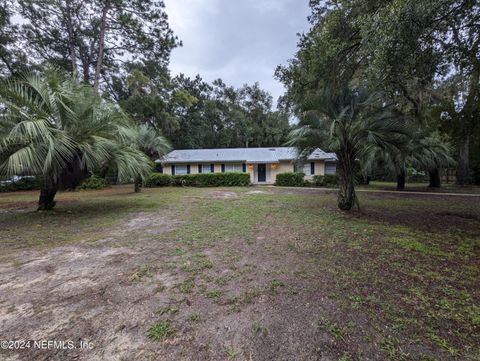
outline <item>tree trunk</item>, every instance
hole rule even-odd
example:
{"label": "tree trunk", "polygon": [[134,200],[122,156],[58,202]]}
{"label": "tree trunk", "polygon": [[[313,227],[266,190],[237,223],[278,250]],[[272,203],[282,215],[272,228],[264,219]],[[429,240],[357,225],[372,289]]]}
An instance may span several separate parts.
{"label": "tree trunk", "polygon": [[56,203],[54,200],[58,187],[57,183],[50,177],[46,177],[40,191],[40,195],[38,205],[38,210],[50,210],[54,207]]}
{"label": "tree trunk", "polygon": [[136,193],[140,192],[143,184],[141,177],[137,177],[134,182],[134,190]]}
{"label": "tree trunk", "polygon": [[406,174],[404,169],[400,171],[398,175],[397,173],[397,190],[404,190],[405,188],[406,178]]}
{"label": "tree trunk", "polygon": [[338,173],[339,189],[337,201],[338,208],[342,210],[351,210],[355,205],[356,203],[359,208],[358,198],[357,200],[355,189],[355,157],[349,154],[348,150],[345,154],[337,153],[338,161]]}
{"label": "tree trunk", "polygon": [[465,136],[460,140],[460,144],[458,146],[458,157],[456,171],[456,183],[461,186],[468,184],[469,180],[469,137]]}
{"label": "tree trunk", "polygon": [[77,71],[77,61],[75,47],[75,38],[73,24],[72,20],[70,4],[70,0],[66,0],[66,7],[67,15],[66,13],[67,24],[68,38],[71,61],[72,69],[72,74],[76,75]]}
{"label": "tree trunk", "polygon": [[98,90],[103,60],[105,44],[106,27],[107,17],[108,12],[110,8],[110,1],[107,1],[104,6],[102,10],[102,17],[100,27],[99,43],[98,50],[98,54],[94,82],[94,89]]}
{"label": "tree trunk", "polygon": [[438,168],[435,168],[428,171],[429,175],[429,187],[434,188],[440,188],[441,186],[441,182],[439,170]]}

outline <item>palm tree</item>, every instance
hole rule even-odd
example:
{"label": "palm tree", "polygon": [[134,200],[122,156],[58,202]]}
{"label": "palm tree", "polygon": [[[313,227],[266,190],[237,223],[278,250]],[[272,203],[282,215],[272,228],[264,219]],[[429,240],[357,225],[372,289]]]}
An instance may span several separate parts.
{"label": "palm tree", "polygon": [[[147,124],[143,124],[138,127],[137,146],[141,150],[151,158],[162,158],[171,148],[169,142],[162,135],[160,131],[151,125]],[[141,188],[143,182],[140,175],[136,177],[134,187],[135,192],[139,192]]]}
{"label": "palm tree", "polygon": [[404,190],[406,181],[406,171],[407,167],[412,167],[419,170],[424,170],[430,172],[443,168],[451,167],[455,165],[455,161],[451,156],[452,151],[448,143],[443,140],[438,133],[429,134],[419,129],[414,123],[409,126],[414,130],[410,132],[410,136],[407,142],[403,143],[399,149],[390,149],[386,151],[379,149],[371,153],[369,158],[362,166],[364,172],[368,173],[375,168],[381,168],[397,177],[397,190]]}
{"label": "palm tree", "polygon": [[314,96],[309,98],[305,104],[303,113],[297,128],[291,132],[289,143],[298,147],[304,156],[317,147],[334,151],[337,157],[337,169],[339,185],[337,206],[342,210],[349,210],[359,205],[355,190],[356,177],[360,169],[359,165],[373,152],[378,149],[396,151],[405,140],[407,131],[401,122],[389,109],[380,95],[371,95],[363,88],[353,90],[347,89],[334,93],[326,89]]}
{"label": "palm tree", "polygon": [[137,147],[138,129],[126,115],[114,104],[101,98],[93,88],[65,75],[58,70],[49,69],[43,75],[27,74],[18,79],[8,81],[0,87],[0,98],[3,109],[0,126],[0,173],[6,175],[27,173],[36,175],[43,180],[38,205],[38,210],[48,210],[53,208],[55,204],[54,198],[59,189],[73,189],[92,172],[107,163],[112,165],[121,180],[129,180],[137,176],[144,177],[151,171],[152,163]]}

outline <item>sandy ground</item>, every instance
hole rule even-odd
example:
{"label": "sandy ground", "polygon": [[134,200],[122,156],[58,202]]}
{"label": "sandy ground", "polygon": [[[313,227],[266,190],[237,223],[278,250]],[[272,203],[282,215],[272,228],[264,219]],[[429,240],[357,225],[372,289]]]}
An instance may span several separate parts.
{"label": "sandy ground", "polygon": [[[335,347],[335,339],[318,329],[316,322],[323,312],[328,314],[335,306],[327,297],[276,297],[274,290],[268,290],[268,277],[262,277],[262,270],[286,262],[279,256],[266,255],[263,246],[272,239],[259,233],[256,247],[233,246],[244,253],[243,267],[254,267],[259,258],[271,259],[262,264],[257,275],[245,275],[241,282],[227,287],[227,295],[217,302],[190,293],[185,294],[178,291],[178,286],[190,276],[164,266],[174,258],[175,243],[162,243],[162,248],[146,239],[136,239],[136,230],[146,230],[150,234],[158,234],[175,228],[181,223],[157,213],[142,212],[133,216],[122,229],[112,232],[111,237],[95,243],[53,248],[41,251],[24,251],[14,262],[0,263],[0,334],[12,340],[42,340],[73,341],[77,348],[81,341],[92,343],[93,349],[55,349],[37,350],[32,343],[30,349],[2,352],[0,357],[9,360],[191,360],[207,359],[222,360],[227,359],[229,348],[237,359],[264,360],[320,359],[331,360],[324,351]],[[160,313],[175,319],[176,335],[163,342],[154,342],[147,339],[145,334]],[[207,253],[212,261],[223,266],[210,271],[200,282],[205,287],[211,287],[210,278],[219,274],[227,280],[234,273],[213,250]],[[234,198],[238,195],[233,192],[212,192],[209,197]],[[241,302],[241,311],[231,307],[240,299],[251,295],[255,302]],[[201,315],[201,324],[190,322],[191,315]]]}
{"label": "sandy ground", "polygon": [[[316,271],[316,265],[308,265],[312,258],[321,258],[322,254],[310,254],[308,250],[292,253],[291,248],[298,240],[289,238],[289,225],[277,222],[274,216],[257,226],[253,245],[233,238],[193,252],[201,252],[199,256],[179,253],[177,240],[154,238],[182,226],[182,220],[171,217],[167,211],[159,211],[133,213],[122,227],[109,231],[108,237],[96,242],[81,242],[71,245],[23,251],[12,258],[0,257],[0,340],[42,340],[73,341],[78,348],[80,341],[91,343],[92,348],[83,349],[53,348],[14,350],[0,350],[0,360],[221,360],[340,360],[347,348],[351,356],[342,360],[386,360],[385,353],[379,351],[380,338],[376,338],[368,317],[359,310],[342,310],[339,300],[331,298],[331,277]],[[161,319],[170,320],[175,334],[162,341],[152,341],[146,336],[150,327]],[[271,194],[273,190],[266,188],[241,194],[227,191],[206,191],[204,197],[235,201],[239,197]],[[326,332],[329,326],[320,327],[324,319],[338,319],[345,323],[355,320],[347,336],[335,336],[335,329]],[[413,343],[407,354],[426,351],[435,356],[436,350],[416,349]],[[196,283],[192,290],[182,291],[181,287],[191,280]],[[221,289],[221,297],[217,297],[216,291]],[[194,274],[190,269],[200,267]]]}

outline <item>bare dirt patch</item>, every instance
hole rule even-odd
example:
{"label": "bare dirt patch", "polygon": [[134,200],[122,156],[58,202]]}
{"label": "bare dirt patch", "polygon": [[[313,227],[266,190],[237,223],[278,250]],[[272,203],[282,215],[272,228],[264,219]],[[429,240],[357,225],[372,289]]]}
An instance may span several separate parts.
{"label": "bare dirt patch", "polygon": [[236,192],[224,191],[212,191],[205,194],[205,197],[209,198],[218,199],[233,199],[238,198],[238,194]]}
{"label": "bare dirt patch", "polygon": [[171,231],[175,229],[180,222],[176,219],[165,215],[165,214],[154,212],[139,212],[132,218],[121,227],[124,232],[142,230],[148,233],[154,234]]}
{"label": "bare dirt patch", "polygon": [[57,247],[42,255],[35,252],[24,252],[14,265],[3,266],[1,270],[0,301],[2,306],[0,313],[0,326],[2,336],[8,332],[9,339],[54,340],[81,340],[93,342],[95,349],[82,351],[62,350],[40,350],[19,352],[13,359],[20,355],[22,360],[64,360],[68,359],[97,360],[117,359],[118,354],[130,359],[145,347],[145,333],[146,321],[151,319],[161,305],[169,303],[171,298],[167,292],[179,282],[178,277],[162,268],[162,262],[168,256],[160,249],[138,250],[133,247],[94,247],[86,246]]}

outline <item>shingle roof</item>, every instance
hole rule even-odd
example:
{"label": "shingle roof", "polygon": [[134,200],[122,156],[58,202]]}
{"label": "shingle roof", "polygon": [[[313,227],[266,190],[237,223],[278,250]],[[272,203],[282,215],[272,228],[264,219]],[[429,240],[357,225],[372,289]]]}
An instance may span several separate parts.
{"label": "shingle roof", "polygon": [[[185,163],[234,162],[259,163],[277,163],[281,160],[293,160],[297,158],[298,150],[293,147],[274,147],[270,148],[233,148],[201,149],[175,150],[167,154],[160,162],[165,163]],[[327,160],[336,161],[335,153],[327,153],[318,148],[308,157],[308,160]]]}

